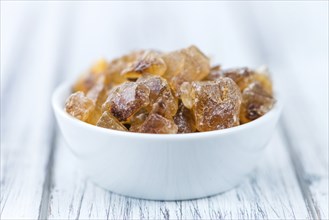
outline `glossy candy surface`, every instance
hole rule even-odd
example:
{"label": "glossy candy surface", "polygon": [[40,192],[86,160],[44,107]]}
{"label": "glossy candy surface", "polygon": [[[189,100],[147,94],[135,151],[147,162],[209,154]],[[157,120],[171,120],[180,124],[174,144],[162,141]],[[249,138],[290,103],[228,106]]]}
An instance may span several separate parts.
{"label": "glossy candy surface", "polygon": [[272,88],[272,83],[266,68],[260,68],[255,70],[248,68],[223,69],[220,65],[210,67],[209,59],[195,45],[190,47],[166,53],[150,50],[143,50],[133,52],[111,61],[100,60],[85,74],[77,80],[72,89],[73,93],[67,100],[65,109],[71,115],[82,121],[105,128],[123,131],[146,133],[167,134],[200,132],[224,129],[232,127],[255,120],[270,111],[275,103]]}

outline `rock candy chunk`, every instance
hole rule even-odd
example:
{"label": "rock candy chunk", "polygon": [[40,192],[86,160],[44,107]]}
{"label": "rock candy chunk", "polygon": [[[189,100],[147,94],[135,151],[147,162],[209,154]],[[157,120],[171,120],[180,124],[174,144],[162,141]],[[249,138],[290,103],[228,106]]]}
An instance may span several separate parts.
{"label": "rock candy chunk", "polygon": [[126,77],[125,77],[121,74],[123,70],[127,68],[131,65],[137,60],[144,54],[144,51],[136,51],[129,54],[123,56],[119,58],[115,59],[110,62],[106,71],[106,81],[108,85],[117,85],[126,81]]}
{"label": "rock candy chunk", "polygon": [[239,87],[241,92],[246,88],[252,83],[259,83],[268,93],[272,94],[272,84],[268,72],[266,68],[260,68],[256,70],[252,70],[248,68],[238,68],[234,69],[222,70],[222,76],[228,77],[234,80]]}
{"label": "rock candy chunk", "polygon": [[178,106],[178,100],[173,94],[171,90],[169,85],[165,79],[158,76],[149,75],[145,75],[143,76],[137,80],[137,82],[144,85],[149,88],[150,92],[149,101],[150,99],[150,104],[147,108],[149,112],[159,114],[165,117],[170,119],[176,114]]}
{"label": "rock candy chunk", "polygon": [[270,77],[269,72],[267,67],[262,66],[255,70],[255,73],[254,77],[255,81],[259,83],[263,88],[265,91],[272,95],[273,95],[273,92],[272,81]]}
{"label": "rock candy chunk", "polygon": [[82,91],[78,91],[70,95],[66,102],[65,107],[66,112],[78,119],[87,122],[89,118],[92,114],[95,108],[95,106],[94,101],[87,97],[86,97]]}
{"label": "rock candy chunk", "polygon": [[122,124],[113,116],[107,111],[105,111],[101,116],[98,121],[96,125],[97,126],[110,129],[124,131],[128,131],[126,127]]}
{"label": "rock candy chunk", "polygon": [[130,126],[129,131],[136,132],[138,132],[139,127],[141,126],[148,116],[149,115],[149,111],[145,108],[141,108],[140,110],[131,117],[130,118],[130,122],[129,120]]}
{"label": "rock candy chunk", "polygon": [[106,60],[102,59],[101,58],[89,71],[89,72],[81,76],[74,85],[73,88],[73,92],[81,91],[85,94],[95,85],[99,77],[105,74],[106,69],[107,71],[108,64]]}
{"label": "rock candy chunk", "polygon": [[152,108],[151,113],[156,113],[161,115],[169,119],[173,119],[171,118],[176,114],[178,107],[178,99],[174,96],[169,87],[166,88],[166,89],[161,92],[157,100],[152,104]]}
{"label": "rock candy chunk", "polygon": [[275,102],[275,100],[270,93],[267,92],[261,84],[257,83],[252,83],[246,88],[244,90],[242,94],[242,101],[240,113],[240,122],[242,123],[246,123],[256,119],[268,112],[273,106]]}
{"label": "rock candy chunk", "polygon": [[175,123],[178,127],[178,133],[188,133],[195,132],[196,130],[195,125],[195,121],[191,110],[185,107],[182,102],[180,102],[178,110],[175,116],[174,117],[174,121]]}
{"label": "rock candy chunk", "polygon": [[150,98],[150,103],[154,103],[162,92],[164,90],[169,86],[166,80],[158,76],[154,76],[149,74],[145,75],[144,75],[137,80],[136,82],[140,84],[145,85],[150,91],[149,100]]}
{"label": "rock candy chunk", "polygon": [[229,78],[224,77],[218,79],[215,81],[203,81],[188,83],[187,82],[182,85],[182,94],[181,96],[184,106],[192,110],[195,120],[197,131],[206,131],[223,129],[235,126],[239,124],[239,114],[241,102],[241,94],[236,84]]}
{"label": "rock candy chunk", "polygon": [[105,101],[108,93],[106,85],[104,84],[105,78],[105,77],[103,74],[97,81],[95,85],[89,90],[86,96],[92,100],[93,100],[94,104],[95,104],[95,108],[90,118],[89,116],[88,123],[93,124],[95,125],[101,116],[102,114],[102,105]]}
{"label": "rock candy chunk", "polygon": [[138,128],[136,131],[136,132],[145,133],[164,134],[173,134],[177,133],[178,129],[176,124],[175,124],[173,120],[168,119],[158,114],[150,114],[146,119]]}
{"label": "rock candy chunk", "polygon": [[167,68],[166,64],[162,58],[161,59],[160,53],[153,51],[147,51],[138,59],[128,67],[122,71],[122,75],[129,79],[135,79],[140,77],[143,73],[147,73],[155,75],[163,75]]}
{"label": "rock candy chunk", "polygon": [[219,79],[217,78],[223,77],[222,69],[220,65],[216,65],[216,66],[211,67],[209,74],[204,78],[205,81],[214,80]]}
{"label": "rock candy chunk", "polygon": [[179,95],[180,93],[179,89],[181,84],[184,82],[189,82],[201,80],[207,76],[210,70],[209,58],[205,56],[198,48],[194,46],[187,47],[188,48],[162,55],[163,59],[167,65],[167,70],[163,76],[165,78],[169,81],[174,91]]}
{"label": "rock candy chunk", "polygon": [[149,105],[149,98],[150,90],[144,85],[134,82],[126,82],[114,88],[110,91],[107,99],[105,103],[103,104],[102,109],[104,111],[108,111],[115,117],[120,121],[125,121],[131,116],[143,107]]}

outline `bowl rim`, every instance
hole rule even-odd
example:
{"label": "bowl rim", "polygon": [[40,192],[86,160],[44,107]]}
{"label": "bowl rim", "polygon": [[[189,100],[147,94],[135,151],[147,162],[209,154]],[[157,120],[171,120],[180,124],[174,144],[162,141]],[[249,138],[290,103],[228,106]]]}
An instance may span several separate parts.
{"label": "bowl rim", "polygon": [[155,134],[121,131],[100,127],[93,125],[87,123],[79,120],[67,113],[64,109],[64,103],[61,103],[61,100],[66,100],[67,96],[66,98],[60,96],[70,88],[71,88],[73,83],[68,82],[64,82],[57,86],[54,90],[51,101],[54,112],[59,115],[66,120],[70,121],[78,126],[84,127],[84,128],[106,134],[111,134],[119,136],[122,136],[126,138],[131,137],[139,138],[158,139],[182,139],[189,138],[187,139],[196,138],[205,138],[213,136],[220,136],[228,134],[233,133],[256,126],[270,120],[271,118],[275,118],[275,116],[279,116],[282,110],[283,106],[279,97],[277,91],[275,91],[275,97],[276,101],[272,109],[264,115],[248,123],[229,128],[218,130],[211,131],[190,133],[176,134]]}

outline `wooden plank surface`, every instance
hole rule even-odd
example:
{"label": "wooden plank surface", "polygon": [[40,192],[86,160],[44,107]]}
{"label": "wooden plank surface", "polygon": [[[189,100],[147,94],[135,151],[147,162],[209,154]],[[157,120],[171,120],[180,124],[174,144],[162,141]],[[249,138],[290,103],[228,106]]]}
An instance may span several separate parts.
{"label": "wooden plank surface", "polygon": [[[141,2],[93,2],[67,3],[49,2],[41,3],[1,2],[1,211],[1,219],[96,219],[296,219],[328,219],[328,17],[328,2],[293,2],[287,3],[273,2],[269,3],[255,2],[155,2],[151,3]],[[49,103],[50,95],[58,81],[73,78],[100,57],[112,58],[128,51],[140,48],[157,48],[163,50],[172,50],[194,43],[211,56],[214,62],[221,63],[226,67],[247,65],[254,67],[266,63],[270,66],[277,87],[285,101],[285,107],[282,119],[257,169],[236,188],[220,195],[193,201],[159,202],[133,199],[111,193],[98,187],[86,179],[75,163],[75,158],[68,149],[59,132],[54,129],[55,125]]]}
{"label": "wooden plank surface", "polygon": [[[301,4],[292,3],[286,4],[284,8],[271,4],[265,4],[261,11],[255,6],[254,19],[258,21],[258,27],[256,27],[263,36],[263,54],[267,54],[265,58],[269,64],[274,66],[276,71],[282,75],[279,78],[285,98],[285,108],[280,126],[283,133],[284,140],[287,145],[303,196],[310,214],[317,219],[328,219],[328,155],[328,51],[328,2],[319,2],[315,8],[312,2],[305,2]],[[272,11],[273,14],[290,15],[288,20],[284,18],[287,16],[280,16],[275,21],[270,16],[266,16],[268,11]],[[307,17],[307,22],[300,26],[300,17]],[[265,42],[279,42],[281,43],[271,44]],[[280,26],[274,24],[274,22],[280,22]],[[269,25],[273,28],[268,29]],[[294,11],[293,15],[290,11]]]}
{"label": "wooden plank surface", "polygon": [[[51,161],[54,138],[54,124],[53,115],[49,104],[52,91],[59,79],[62,62],[61,57],[61,47],[64,40],[62,30],[65,19],[63,13],[55,4],[48,8],[39,8],[43,4],[34,3],[32,9],[20,15],[20,7],[32,7],[27,3],[14,2],[9,4],[6,10],[2,9],[1,14],[14,13],[21,17],[22,25],[29,26],[20,30],[20,39],[26,44],[20,47],[11,58],[8,65],[3,68],[12,71],[4,74],[9,74],[6,81],[11,84],[6,85],[1,94],[1,213],[1,219],[15,219],[20,218],[37,219],[41,212],[41,205],[45,195],[45,189],[50,173],[48,172]],[[32,15],[33,19],[29,19]]]}

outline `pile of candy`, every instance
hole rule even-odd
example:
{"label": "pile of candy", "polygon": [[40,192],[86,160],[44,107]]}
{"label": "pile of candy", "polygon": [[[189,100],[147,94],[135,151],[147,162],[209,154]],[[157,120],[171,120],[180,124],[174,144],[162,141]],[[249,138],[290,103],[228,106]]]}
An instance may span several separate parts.
{"label": "pile of candy", "polygon": [[224,70],[219,66],[211,67],[209,60],[197,47],[193,46],[166,54],[156,51],[137,51],[111,61],[101,60],[96,64],[74,84],[72,93],[66,101],[65,110],[74,117],[85,122],[101,127],[118,130],[145,133],[168,134],[199,132],[223,129],[236,126],[254,120],[268,112],[273,106],[276,101],[273,97],[272,84],[266,69],[253,70],[246,68],[241,68]]}

